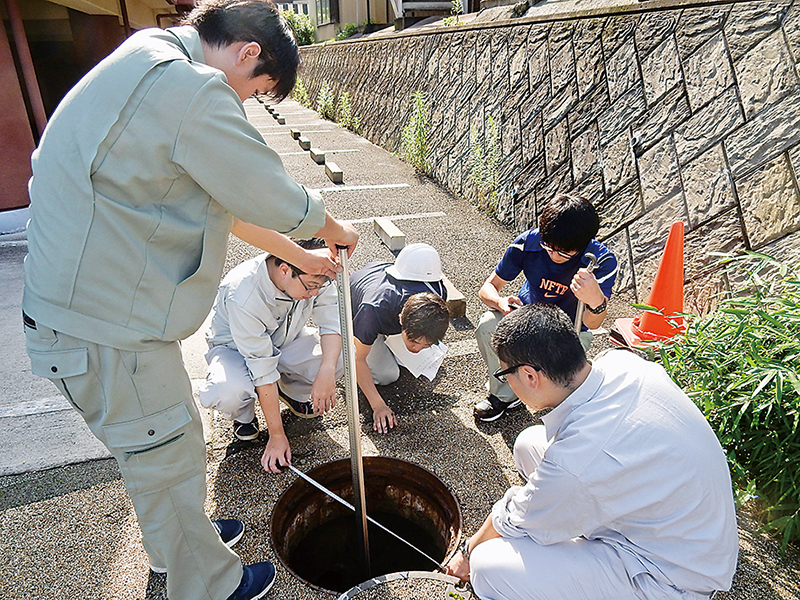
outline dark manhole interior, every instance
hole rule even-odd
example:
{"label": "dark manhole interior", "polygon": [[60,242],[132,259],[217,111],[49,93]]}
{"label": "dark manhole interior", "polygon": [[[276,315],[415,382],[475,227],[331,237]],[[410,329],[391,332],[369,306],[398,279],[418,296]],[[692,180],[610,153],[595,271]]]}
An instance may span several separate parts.
{"label": "dark manhole interior", "polygon": [[[404,571],[432,571],[435,567],[431,561],[371,523],[368,528],[372,572],[366,577],[360,560],[354,512],[299,478],[280,497],[273,510],[270,529],[271,540],[280,561],[287,570],[316,589],[332,593],[341,593],[375,576]],[[456,498],[438,477],[426,469],[408,461],[384,457],[363,457],[367,514],[436,560],[442,561],[453,553],[458,546],[461,530],[461,514]],[[309,476],[350,503],[354,503],[350,459],[343,459],[321,465],[309,471]]]}

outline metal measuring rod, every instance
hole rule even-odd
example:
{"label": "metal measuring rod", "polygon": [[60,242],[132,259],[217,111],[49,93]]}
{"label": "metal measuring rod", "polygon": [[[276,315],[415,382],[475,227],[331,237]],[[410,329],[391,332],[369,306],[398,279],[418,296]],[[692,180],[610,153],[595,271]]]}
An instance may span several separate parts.
{"label": "metal measuring rod", "polygon": [[360,435],[360,425],[355,360],[355,348],[353,340],[352,302],[350,286],[348,248],[337,246],[342,272],[337,274],[338,302],[345,381],[345,395],[347,406],[352,475],[357,533],[361,563],[365,570],[366,579],[370,577],[371,571],[367,523],[364,477]]}
{"label": "metal measuring rod", "polygon": [[[575,317],[575,329],[577,334],[580,335],[582,326],[583,317],[586,304],[578,300]],[[596,267],[598,263],[596,256],[592,253],[588,252],[584,256],[585,258],[589,258],[589,263],[586,268],[589,273],[592,273]]]}

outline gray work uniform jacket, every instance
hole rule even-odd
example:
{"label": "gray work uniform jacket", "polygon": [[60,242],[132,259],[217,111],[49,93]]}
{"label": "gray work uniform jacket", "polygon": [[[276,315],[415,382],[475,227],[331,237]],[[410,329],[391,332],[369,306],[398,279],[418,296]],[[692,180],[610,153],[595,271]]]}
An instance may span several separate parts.
{"label": "gray work uniform jacket", "polygon": [[200,326],[214,299],[223,266],[228,235],[235,216],[247,222],[300,237],[310,237],[324,225],[325,213],[321,199],[293,181],[256,129],[248,122],[241,102],[221,71],[204,65],[201,42],[193,27],[185,26],[168,30],[150,29],[136,33],[97,66],[63,99],[53,116],[33,157],[33,176],[30,183],[31,208],[23,306],[28,315],[51,328],[94,343],[137,352],[187,337]]}

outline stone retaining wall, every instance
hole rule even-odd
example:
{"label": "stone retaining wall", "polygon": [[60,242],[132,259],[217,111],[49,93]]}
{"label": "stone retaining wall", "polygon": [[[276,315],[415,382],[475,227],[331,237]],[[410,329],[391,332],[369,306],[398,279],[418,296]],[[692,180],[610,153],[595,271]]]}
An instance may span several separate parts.
{"label": "stone retaining wall", "polygon": [[412,91],[423,90],[430,105],[431,175],[455,193],[470,198],[470,129],[482,137],[490,114],[498,127],[501,151],[497,218],[518,233],[533,225],[540,207],[558,190],[574,190],[590,198],[599,209],[602,225],[599,237],[619,256],[622,267],[616,290],[634,290],[640,302],[646,299],[672,220],[684,220],[688,310],[703,310],[715,285],[709,252],[746,248],[763,251],[785,260],[800,259],[800,92],[800,0],[750,1],[691,8],[684,7],[545,22],[527,18],[479,27],[444,27],[418,34],[400,33],[386,38],[303,48],[303,79],[313,99],[324,80],[330,84],[337,96],[347,91],[366,138],[390,150],[399,151],[402,127],[409,121]]}

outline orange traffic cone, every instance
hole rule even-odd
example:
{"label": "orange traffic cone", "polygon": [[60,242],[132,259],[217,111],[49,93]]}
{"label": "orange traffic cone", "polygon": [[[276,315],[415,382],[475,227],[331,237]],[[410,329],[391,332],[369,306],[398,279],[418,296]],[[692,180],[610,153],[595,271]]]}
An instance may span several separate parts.
{"label": "orange traffic cone", "polygon": [[671,225],[663,257],[659,266],[647,304],[659,310],[661,313],[647,312],[634,319],[619,319],[615,321],[615,327],[622,335],[623,340],[612,340],[619,344],[623,342],[630,346],[643,346],[642,341],[664,341],[685,330],[683,318],[677,315],[683,312],[684,243],[684,223],[679,221]]}

